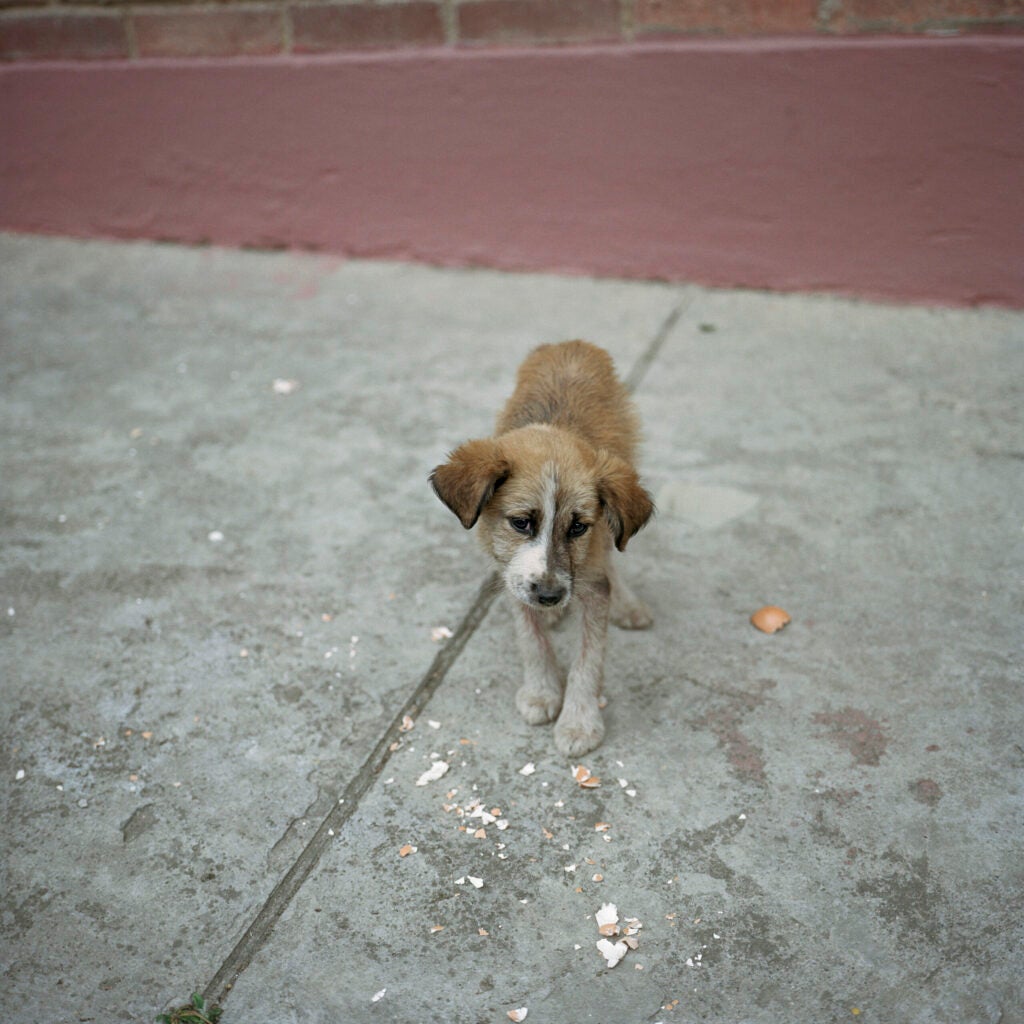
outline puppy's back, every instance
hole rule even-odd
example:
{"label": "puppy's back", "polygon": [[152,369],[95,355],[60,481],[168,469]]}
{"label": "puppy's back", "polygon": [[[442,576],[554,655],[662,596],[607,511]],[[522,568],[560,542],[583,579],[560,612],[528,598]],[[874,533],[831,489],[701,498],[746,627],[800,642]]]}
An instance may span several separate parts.
{"label": "puppy's back", "polygon": [[519,368],[515,390],[499,416],[496,429],[498,435],[532,424],[545,423],[572,431],[585,439],[596,449],[604,449],[632,463],[639,436],[639,421],[627,390],[617,377],[611,357],[603,349],[584,341],[577,340],[556,344],[543,345],[532,351]]}

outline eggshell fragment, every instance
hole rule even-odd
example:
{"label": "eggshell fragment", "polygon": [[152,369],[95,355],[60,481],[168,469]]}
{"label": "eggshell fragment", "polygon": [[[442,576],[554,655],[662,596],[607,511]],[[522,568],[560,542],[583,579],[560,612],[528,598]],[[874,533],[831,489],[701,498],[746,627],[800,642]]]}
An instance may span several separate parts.
{"label": "eggshell fragment", "polygon": [[519,1023],[526,1020],[528,1013],[528,1008],[522,1006],[522,1008],[510,1010],[507,1012],[507,1016],[511,1021]]}
{"label": "eggshell fragment", "polygon": [[601,939],[596,944],[597,948],[606,961],[609,968],[616,966],[625,955],[628,949],[627,945],[623,942],[612,943],[607,939]]}
{"label": "eggshell fragment", "polygon": [[766,633],[774,633],[785,627],[791,620],[790,615],[779,606],[764,606],[752,615],[750,621],[759,630]]}
{"label": "eggshell fragment", "polygon": [[432,763],[430,767],[420,775],[416,782],[416,786],[425,786],[432,782],[441,778],[449,769],[449,764],[441,760],[437,760]]}

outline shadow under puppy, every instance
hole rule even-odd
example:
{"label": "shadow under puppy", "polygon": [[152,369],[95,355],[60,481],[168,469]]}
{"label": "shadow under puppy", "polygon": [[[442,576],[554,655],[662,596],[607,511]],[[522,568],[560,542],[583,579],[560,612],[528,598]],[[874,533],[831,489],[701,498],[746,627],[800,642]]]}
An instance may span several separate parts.
{"label": "shadow under puppy", "polygon": [[[564,754],[575,757],[598,747],[604,735],[600,704],[608,618],[623,628],[640,629],[652,625],[649,611],[620,578],[613,564],[612,545],[621,551],[655,511],[633,465],[639,432],[639,420],[625,386],[618,380],[609,354],[582,340],[536,348],[520,366],[515,390],[498,418],[494,437],[465,442],[431,473],[432,488],[467,530],[478,524],[478,537],[495,563],[511,597],[525,680],[516,697],[517,709],[531,725],[556,720],[555,745]],[[564,685],[546,629],[572,602],[581,608],[581,644]]]}

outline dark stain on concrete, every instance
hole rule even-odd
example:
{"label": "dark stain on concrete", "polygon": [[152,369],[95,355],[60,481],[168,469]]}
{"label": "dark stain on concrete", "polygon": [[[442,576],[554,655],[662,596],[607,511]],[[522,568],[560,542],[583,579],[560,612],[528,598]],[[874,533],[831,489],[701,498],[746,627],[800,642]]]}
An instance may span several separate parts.
{"label": "dark stain on concrete", "polygon": [[860,881],[856,887],[857,894],[877,899],[879,915],[888,923],[901,929],[905,935],[922,937],[932,944],[938,943],[943,929],[944,902],[932,884],[927,855],[912,859],[890,849],[881,858],[895,868],[890,874]]}
{"label": "dark stain on concrete", "polygon": [[852,707],[847,707],[835,712],[818,712],[813,715],[814,724],[827,726],[833,741],[852,755],[855,763],[866,766],[878,766],[882,757],[886,752],[889,740],[886,727],[883,723]]}
{"label": "dark stain on concrete", "polygon": [[746,821],[745,816],[732,815],[715,822],[703,829],[686,831],[678,843],[684,848],[693,852],[703,851],[724,842],[730,842],[743,831]]}
{"label": "dark stain on concrete", "polygon": [[15,902],[18,895],[9,891],[4,894],[2,904],[3,916],[9,920],[12,919],[18,932],[25,935],[31,928],[37,916],[44,913],[56,895],[43,885],[35,888],[27,895],[22,894],[21,902]]}
{"label": "dark stain on concrete", "polygon": [[[774,686],[774,682],[766,681],[761,684],[760,692],[753,693],[706,687],[721,700],[693,723],[696,727],[708,729],[715,737],[719,746],[724,752],[731,772],[739,779],[763,787],[767,785],[766,765],[762,750],[752,742],[741,727],[745,717],[765,703],[764,691]],[[698,686],[697,680],[690,680]]]}
{"label": "dark stain on concrete", "polygon": [[857,855],[858,849],[850,845],[850,838],[844,824],[843,810],[849,805],[863,796],[858,789],[835,789],[829,788],[815,791],[813,798],[813,810],[806,823],[811,834],[845,856],[845,864],[850,864]]}
{"label": "dark stain on concrete", "polygon": [[838,807],[845,807],[861,796],[860,790],[855,789],[829,789],[822,792],[822,799],[832,802]]}
{"label": "dark stain on concrete", "polygon": [[129,818],[122,824],[121,829],[124,843],[129,844],[157,824],[158,820],[152,803],[148,803],[137,808]]}
{"label": "dark stain on concrete", "polygon": [[753,909],[749,909],[741,916],[740,925],[732,935],[730,942],[730,954],[754,964],[762,965],[767,964],[784,965],[793,960],[788,941],[780,928],[780,922],[769,914]]}
{"label": "dark stain on concrete", "polygon": [[941,788],[934,780],[925,778],[917,780],[910,785],[910,791],[915,800],[932,807],[936,806],[943,795]]}
{"label": "dark stain on concrete", "polygon": [[755,898],[763,895],[763,890],[752,878],[737,872],[722,859],[718,852],[719,847],[727,845],[742,831],[746,824],[745,816],[732,815],[699,830],[689,830],[671,835],[662,842],[661,852],[674,871],[681,868],[705,874],[724,883],[727,891],[735,898]]}
{"label": "dark stain on concrete", "polygon": [[761,751],[740,728],[741,721],[745,714],[743,709],[735,705],[725,707],[711,710],[700,719],[697,724],[710,730],[715,737],[719,746],[724,751],[731,771],[742,780],[751,782],[761,786],[766,784],[765,762]]}
{"label": "dark stain on concrete", "polygon": [[303,695],[302,687],[297,684],[292,684],[286,685],[278,683],[271,688],[274,696],[279,702],[287,704],[297,704],[301,699]]}

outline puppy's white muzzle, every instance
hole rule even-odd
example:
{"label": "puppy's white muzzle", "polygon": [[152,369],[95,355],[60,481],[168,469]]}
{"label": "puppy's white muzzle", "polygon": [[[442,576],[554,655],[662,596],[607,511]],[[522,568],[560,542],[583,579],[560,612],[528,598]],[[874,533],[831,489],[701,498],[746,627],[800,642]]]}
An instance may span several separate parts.
{"label": "puppy's white muzzle", "polygon": [[505,583],[509,591],[521,602],[531,607],[551,609],[567,604],[572,594],[572,580],[565,571],[549,570],[547,546],[539,541],[524,545],[509,563],[504,574]]}

